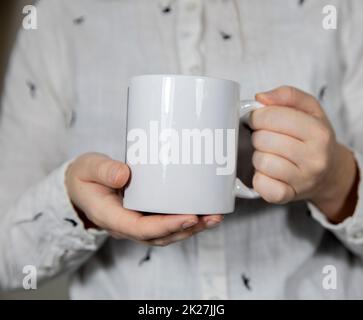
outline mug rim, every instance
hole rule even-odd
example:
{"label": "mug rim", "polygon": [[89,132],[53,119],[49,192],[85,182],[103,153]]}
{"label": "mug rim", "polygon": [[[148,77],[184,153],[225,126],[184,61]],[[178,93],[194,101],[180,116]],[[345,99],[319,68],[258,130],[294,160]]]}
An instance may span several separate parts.
{"label": "mug rim", "polygon": [[184,78],[195,79],[193,80],[200,79],[207,80],[220,81],[224,81],[231,82],[236,85],[241,86],[239,85],[241,84],[234,80],[227,79],[214,77],[197,75],[193,75],[175,74],[139,74],[141,75],[136,75],[131,77],[130,80],[130,82],[134,80],[134,79],[146,77],[156,77],[160,78],[165,77]]}

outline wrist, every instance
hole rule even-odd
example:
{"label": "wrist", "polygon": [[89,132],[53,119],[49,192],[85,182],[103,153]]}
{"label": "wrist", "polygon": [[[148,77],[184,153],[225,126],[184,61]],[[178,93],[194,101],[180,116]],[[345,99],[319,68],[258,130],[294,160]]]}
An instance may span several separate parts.
{"label": "wrist", "polygon": [[359,179],[357,165],[353,153],[348,149],[342,145],[338,144],[335,154],[336,158],[332,167],[325,180],[309,200],[315,205],[327,216],[328,220],[334,223],[340,223],[353,214],[357,200],[357,191]]}

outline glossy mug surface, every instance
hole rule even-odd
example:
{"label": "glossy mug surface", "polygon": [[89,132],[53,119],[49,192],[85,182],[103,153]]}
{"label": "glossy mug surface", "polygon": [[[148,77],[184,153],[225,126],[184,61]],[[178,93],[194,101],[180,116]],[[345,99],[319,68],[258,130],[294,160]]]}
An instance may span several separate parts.
{"label": "glossy mug surface", "polygon": [[130,81],[128,96],[127,125],[127,143],[126,162],[131,170],[131,178],[124,192],[123,204],[125,208],[140,211],[171,214],[208,214],[229,213],[234,211],[235,197],[250,198],[260,197],[257,193],[243,184],[236,176],[236,162],[239,121],[252,111],[261,106],[257,101],[240,101],[240,87],[237,82],[207,77],[178,75],[144,75],[133,77]]}

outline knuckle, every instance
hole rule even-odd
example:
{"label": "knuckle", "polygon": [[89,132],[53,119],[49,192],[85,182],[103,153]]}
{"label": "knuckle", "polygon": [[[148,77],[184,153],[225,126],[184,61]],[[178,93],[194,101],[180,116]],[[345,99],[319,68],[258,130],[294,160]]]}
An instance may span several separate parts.
{"label": "knuckle", "polygon": [[160,238],[165,235],[164,234],[164,230],[157,221],[154,220],[153,222],[146,220],[142,216],[137,218],[134,224],[136,226],[133,228],[133,233],[135,234],[135,238],[140,241],[147,241],[155,239]]}
{"label": "knuckle", "polygon": [[250,119],[252,126],[255,130],[262,129],[260,128],[265,128],[268,123],[269,113],[271,112],[269,112],[271,108],[267,107],[263,108],[256,110],[251,114]]}
{"label": "knuckle", "polygon": [[260,184],[261,176],[258,172],[256,172],[253,177],[252,182],[253,186],[256,191],[259,191],[260,187],[259,189]]}
{"label": "knuckle", "polygon": [[105,160],[101,160],[96,167],[96,174],[99,179],[104,180],[108,178],[110,167],[112,166],[113,162],[112,160],[108,159],[103,159]]}
{"label": "knuckle", "polygon": [[252,133],[251,139],[253,147],[258,148],[262,145],[262,141],[264,137],[264,134],[262,130],[257,130]]}
{"label": "knuckle", "polygon": [[281,87],[280,88],[280,89],[284,95],[285,95],[288,100],[293,102],[296,101],[296,95],[297,93],[296,88],[291,86],[286,85]]}
{"label": "knuckle", "polygon": [[324,145],[322,146],[326,146],[330,144],[332,140],[333,136],[332,132],[326,126],[322,125],[321,125],[318,130],[317,133],[319,141]]}
{"label": "knuckle", "polygon": [[282,186],[280,187],[275,189],[275,191],[273,194],[273,201],[276,203],[281,204],[286,202],[288,198],[289,192],[287,187],[286,186]]}
{"label": "knuckle", "polygon": [[166,225],[168,226],[165,226],[163,234],[172,234],[182,229],[181,225],[180,227],[178,227],[170,225]]}
{"label": "knuckle", "polygon": [[289,193],[287,187],[283,186],[277,186],[268,192],[266,192],[263,196],[263,197],[267,202],[275,204],[282,204],[286,202],[288,198]]}
{"label": "knuckle", "polygon": [[187,221],[181,222],[183,221],[177,222],[173,222],[169,220],[170,217],[166,215],[166,216],[161,216],[158,224],[159,226],[159,233],[160,233],[165,236],[165,235],[172,234],[182,229],[182,223],[186,222]]}
{"label": "knuckle", "polygon": [[249,124],[251,128],[256,128],[257,126],[257,115],[256,111],[258,110],[256,110],[252,112],[249,117]]}
{"label": "knuckle", "polygon": [[259,163],[260,169],[262,172],[266,172],[270,167],[271,165],[271,161],[270,157],[266,155],[260,154],[259,157]]}
{"label": "knuckle", "polygon": [[263,108],[262,109],[254,111],[251,115],[251,122],[253,126],[255,129],[259,129],[263,127],[265,115]]}
{"label": "knuckle", "polygon": [[312,170],[313,175],[319,175],[324,172],[325,172],[328,166],[328,159],[327,155],[323,154],[320,155],[315,157],[313,161],[313,165]]}
{"label": "knuckle", "polygon": [[108,159],[104,159],[100,161],[97,164],[97,172],[98,172],[101,177],[103,173],[107,170],[109,165],[110,165],[111,161]]}
{"label": "knuckle", "polygon": [[87,165],[91,166],[95,160],[96,159],[100,156],[100,154],[93,152],[89,152],[82,155],[78,158],[83,165]]}
{"label": "knuckle", "polygon": [[[252,180],[252,184],[254,189],[266,200],[265,194],[266,196],[265,180],[264,175],[259,172],[255,172],[255,173]],[[270,202],[269,200],[268,202]]]}
{"label": "knuckle", "polygon": [[256,169],[261,170],[261,159],[262,157],[258,151],[254,151],[256,152],[253,152],[252,159],[252,163],[255,168]]}
{"label": "knuckle", "polygon": [[256,172],[253,178],[253,185],[255,190],[260,193],[263,199],[269,203],[278,204],[283,204],[290,200],[291,194],[289,187],[286,185],[279,184],[274,186],[273,188],[266,188],[265,186],[266,184],[264,180],[263,175],[257,172]]}

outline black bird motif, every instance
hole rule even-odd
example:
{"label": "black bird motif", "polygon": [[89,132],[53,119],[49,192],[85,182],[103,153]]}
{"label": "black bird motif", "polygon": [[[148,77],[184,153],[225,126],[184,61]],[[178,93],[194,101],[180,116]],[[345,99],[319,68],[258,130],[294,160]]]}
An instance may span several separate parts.
{"label": "black bird motif", "polygon": [[163,14],[167,14],[171,12],[172,10],[170,6],[167,6],[162,8],[162,12]]}
{"label": "black bird motif", "polygon": [[326,92],[327,86],[324,86],[320,89],[319,94],[319,99],[321,102],[324,98]]}
{"label": "black bird motif", "polygon": [[245,286],[247,290],[251,291],[250,280],[245,274],[242,274],[241,277],[242,280],[244,285]]}
{"label": "black bird motif", "polygon": [[220,31],[220,33],[223,39],[225,40],[229,40],[231,37],[231,35],[223,31]]}
{"label": "black bird motif", "polygon": [[84,16],[80,16],[80,17],[75,18],[73,21],[74,24],[79,25],[83,23],[84,23],[85,19],[85,18]]}
{"label": "black bird motif", "polygon": [[78,224],[76,221],[70,218],[64,218],[64,220],[72,224],[73,227],[76,227]]}
{"label": "black bird motif", "polygon": [[151,258],[152,249],[153,249],[152,247],[148,247],[148,248],[145,255],[142,258],[139,262],[139,266],[140,266],[144,263],[150,260]]}
{"label": "black bird motif", "polygon": [[37,89],[35,84],[31,81],[27,81],[26,83],[29,89],[30,95],[33,98],[35,98],[36,94],[36,89]]}

